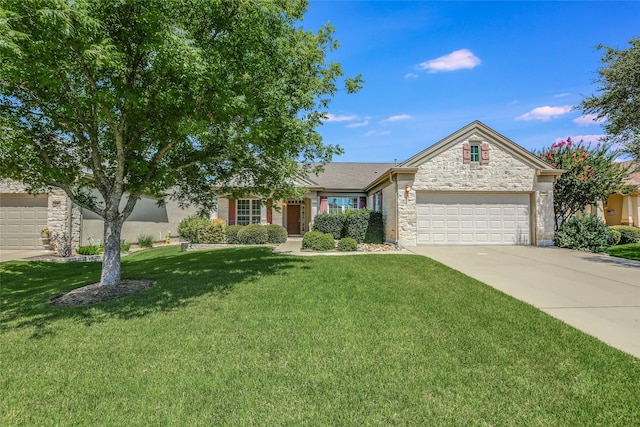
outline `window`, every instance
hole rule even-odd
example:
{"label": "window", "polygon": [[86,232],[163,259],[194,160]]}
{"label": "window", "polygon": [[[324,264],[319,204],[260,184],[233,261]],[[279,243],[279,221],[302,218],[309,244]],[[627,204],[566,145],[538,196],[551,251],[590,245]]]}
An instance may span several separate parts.
{"label": "window", "polygon": [[480,162],[480,146],[476,144],[474,144],[470,146],[470,160],[472,163],[476,163]]}
{"label": "window", "polygon": [[341,213],[345,212],[348,209],[358,209],[359,203],[359,197],[328,197],[328,213],[332,214]]}
{"label": "window", "polygon": [[382,190],[379,191],[373,194],[373,208],[372,210],[377,212],[381,212],[382,210]]}
{"label": "window", "polygon": [[241,199],[237,201],[237,224],[240,225],[256,224],[260,224],[261,220],[261,208],[259,200]]}

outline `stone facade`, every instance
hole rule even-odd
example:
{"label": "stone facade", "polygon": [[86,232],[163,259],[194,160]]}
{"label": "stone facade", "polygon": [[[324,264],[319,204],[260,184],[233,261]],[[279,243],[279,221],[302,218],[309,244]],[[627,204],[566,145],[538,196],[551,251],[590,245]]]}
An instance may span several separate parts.
{"label": "stone facade", "polygon": [[[47,227],[52,235],[57,234],[66,234],[70,239],[71,244],[74,248],[79,245],[80,239],[82,216],[79,208],[73,204],[64,191],[57,189],[53,189],[47,193],[48,204]],[[28,187],[21,182],[8,179],[0,180],[0,193],[5,194],[28,194]]]}

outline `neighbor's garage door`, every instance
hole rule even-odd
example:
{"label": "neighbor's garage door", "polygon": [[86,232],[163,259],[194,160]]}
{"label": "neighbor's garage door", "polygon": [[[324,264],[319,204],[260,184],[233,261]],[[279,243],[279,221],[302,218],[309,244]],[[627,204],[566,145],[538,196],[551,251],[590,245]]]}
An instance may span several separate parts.
{"label": "neighbor's garage door", "polygon": [[28,195],[1,194],[0,197],[0,249],[43,249],[43,243],[41,236],[41,229],[47,226],[47,208],[48,200],[46,196],[35,197]]}
{"label": "neighbor's garage door", "polygon": [[530,244],[530,199],[528,194],[467,194],[417,193],[417,244],[494,244],[511,245],[515,244],[526,245]]}

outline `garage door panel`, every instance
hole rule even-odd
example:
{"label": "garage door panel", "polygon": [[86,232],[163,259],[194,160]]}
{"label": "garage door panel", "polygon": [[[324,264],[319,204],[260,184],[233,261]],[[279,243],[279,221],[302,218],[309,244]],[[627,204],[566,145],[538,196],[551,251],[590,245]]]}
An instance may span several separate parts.
{"label": "garage door panel", "polygon": [[0,217],[1,221],[0,230],[0,248],[5,249],[43,249],[43,242],[40,235],[42,228],[47,227],[48,207],[47,197],[41,197],[35,198],[31,196],[17,195],[7,195],[3,194],[0,198]]}
{"label": "garage door panel", "polygon": [[417,243],[422,244],[530,244],[530,211],[528,194],[454,194],[418,193],[417,198]]}

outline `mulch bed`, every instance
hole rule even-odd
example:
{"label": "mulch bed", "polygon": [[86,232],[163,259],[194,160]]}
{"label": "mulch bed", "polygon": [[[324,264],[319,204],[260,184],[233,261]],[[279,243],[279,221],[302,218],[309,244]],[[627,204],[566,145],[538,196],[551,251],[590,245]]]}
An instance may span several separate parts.
{"label": "mulch bed", "polygon": [[49,299],[48,304],[56,306],[77,306],[88,305],[120,298],[129,295],[141,292],[153,286],[155,282],[150,280],[134,279],[123,279],[118,285],[102,286],[98,283],[74,289],[68,292],[62,293],[54,296]]}

